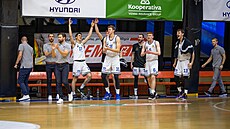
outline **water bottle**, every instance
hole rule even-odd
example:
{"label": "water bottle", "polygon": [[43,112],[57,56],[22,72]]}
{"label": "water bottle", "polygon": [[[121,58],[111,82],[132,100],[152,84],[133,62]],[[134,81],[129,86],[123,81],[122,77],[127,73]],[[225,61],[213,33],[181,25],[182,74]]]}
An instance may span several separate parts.
{"label": "water bottle", "polygon": [[97,90],[96,94],[98,101],[100,96],[99,89],[100,88],[97,88]]}

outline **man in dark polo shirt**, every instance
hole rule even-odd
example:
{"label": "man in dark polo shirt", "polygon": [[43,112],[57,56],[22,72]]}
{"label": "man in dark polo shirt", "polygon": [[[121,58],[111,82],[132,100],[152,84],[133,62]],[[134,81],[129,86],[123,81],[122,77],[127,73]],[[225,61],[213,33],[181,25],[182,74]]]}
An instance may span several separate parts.
{"label": "man in dark polo shirt", "polygon": [[144,36],[143,34],[139,34],[138,37],[138,43],[133,44],[132,54],[131,61],[131,66],[130,64],[132,71],[133,69],[134,81],[134,95],[129,97],[131,98],[129,99],[138,99],[137,90],[138,92],[138,77],[139,75],[144,76],[147,83],[148,87],[149,87],[147,79],[148,78],[143,75],[145,75],[145,70],[146,56],[141,56],[141,53],[144,42]]}
{"label": "man in dark polo shirt", "polygon": [[[46,69],[47,83],[48,97],[48,101],[52,101],[52,89],[51,85],[52,81],[52,73],[53,71],[55,76],[56,76],[55,67],[56,69],[56,64],[55,47],[54,38],[54,34],[50,33],[51,34],[48,34],[49,43],[44,44],[43,47],[43,51],[46,57],[45,62],[46,60]],[[59,99],[59,94],[58,94],[57,94],[56,99]],[[56,90],[57,92],[58,93],[58,88],[56,85]]]}
{"label": "man in dark polo shirt", "polygon": [[211,50],[211,54],[209,58],[202,66],[203,69],[208,63],[210,63],[213,59],[212,65],[214,73],[212,83],[209,89],[204,93],[208,96],[211,96],[211,94],[213,90],[216,85],[217,80],[218,81],[221,91],[220,97],[227,97],[227,95],[224,84],[223,83],[221,76],[221,71],[223,68],[224,62],[225,64],[226,57],[224,48],[222,48],[222,47],[218,45],[218,40],[217,38],[213,38],[212,41],[212,45],[215,47]]}

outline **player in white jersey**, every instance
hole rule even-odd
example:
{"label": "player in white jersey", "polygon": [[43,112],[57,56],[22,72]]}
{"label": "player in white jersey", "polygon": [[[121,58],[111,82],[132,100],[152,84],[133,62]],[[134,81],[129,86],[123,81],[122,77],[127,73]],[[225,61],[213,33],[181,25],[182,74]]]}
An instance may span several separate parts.
{"label": "player in white jersey", "polygon": [[156,86],[156,77],[158,74],[158,57],[161,53],[160,44],[158,41],[154,40],[154,37],[152,32],[148,32],[147,35],[147,41],[143,46],[141,54],[142,56],[146,55],[145,73],[145,76],[147,76],[150,88],[150,95],[148,99],[152,100],[156,99],[157,95],[156,90],[155,92]]}
{"label": "player in white jersey", "polygon": [[83,41],[82,39],[82,35],[81,33],[77,33],[75,36],[76,41],[74,41],[72,33],[71,26],[72,22],[70,18],[69,21],[69,34],[72,47],[73,51],[73,61],[74,59],[73,65],[73,69],[72,73],[73,73],[72,85],[72,89],[73,93],[71,94],[75,95],[75,85],[78,77],[82,74],[82,76],[86,76],[86,78],[78,90],[84,97],[83,89],[87,83],[91,80],[92,77],[91,72],[85,61],[85,50],[84,45],[90,38],[91,37],[94,25],[94,21],[91,22],[91,26],[89,32],[87,36]]}
{"label": "player in white jersey", "polygon": [[[175,58],[173,66],[175,69],[174,73],[176,85],[179,92],[179,94],[177,97],[177,99],[182,98],[180,99],[186,100],[187,99],[188,87],[188,83],[190,75],[190,70],[192,67],[194,60],[195,56],[193,48],[193,46],[190,41],[186,38],[184,36],[184,30],[180,29],[179,29],[177,31],[177,36],[178,40],[176,43],[174,51],[174,56]],[[183,93],[182,88],[184,88],[184,92]]]}
{"label": "player in white jersey", "polygon": [[109,25],[111,26],[108,26],[108,35],[105,39],[104,37],[103,46],[103,52],[106,53],[105,59],[103,64],[102,67],[102,81],[105,87],[106,93],[104,96],[103,100],[107,100],[110,99],[111,95],[109,88],[108,82],[107,79],[106,79],[109,74],[114,74],[115,83],[116,91],[116,100],[120,100],[120,85],[118,77],[120,73],[120,61],[119,56],[121,44],[120,41],[120,37],[116,35],[115,34],[115,28],[113,25]]}

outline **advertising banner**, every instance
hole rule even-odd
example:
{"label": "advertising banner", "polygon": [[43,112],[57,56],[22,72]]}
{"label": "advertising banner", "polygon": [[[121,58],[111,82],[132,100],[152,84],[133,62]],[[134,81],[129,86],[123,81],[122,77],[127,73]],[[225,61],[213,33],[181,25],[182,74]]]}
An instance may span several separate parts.
{"label": "advertising banner", "polygon": [[203,0],[203,20],[216,21],[230,21],[230,0]]}
{"label": "advertising banner", "polygon": [[43,17],[86,17],[84,18],[92,17],[105,18],[105,8],[106,4],[105,0],[22,0],[22,16]]}
{"label": "advertising banner", "polygon": [[111,0],[22,0],[22,16],[39,17],[71,17],[94,18],[99,18],[122,19],[132,19],[145,20],[147,19],[156,20],[182,21],[183,11],[183,0],[115,0],[117,1]]}
{"label": "advertising banner", "polygon": [[106,17],[109,18],[124,18],[124,19],[128,18],[141,19],[139,20],[148,19],[167,20],[177,21],[181,21],[182,19],[183,14],[182,13],[183,8],[183,4],[182,0],[117,0],[117,2],[114,2],[114,0],[107,0],[106,5]]}

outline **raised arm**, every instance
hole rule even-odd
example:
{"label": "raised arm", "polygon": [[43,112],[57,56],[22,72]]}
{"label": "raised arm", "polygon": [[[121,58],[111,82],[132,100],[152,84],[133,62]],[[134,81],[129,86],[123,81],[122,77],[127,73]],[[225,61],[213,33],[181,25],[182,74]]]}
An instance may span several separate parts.
{"label": "raised arm", "polygon": [[71,18],[69,18],[69,20],[68,24],[69,22],[68,26],[69,30],[69,33],[71,45],[73,48],[75,44],[73,37],[71,26],[72,22]]}
{"label": "raised arm", "polygon": [[92,34],[93,29],[94,25],[95,25],[94,20],[92,20],[91,25],[89,32],[87,36],[82,42],[84,44],[89,40]]}
{"label": "raised arm", "polygon": [[102,34],[100,33],[97,23],[98,25],[99,20],[96,18],[94,22],[95,22],[95,29],[96,33],[100,40],[104,39],[103,38]]}

